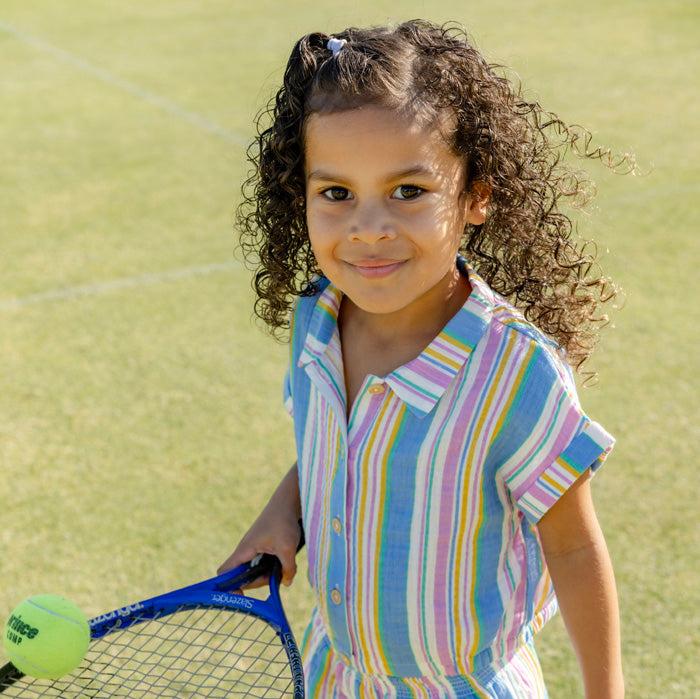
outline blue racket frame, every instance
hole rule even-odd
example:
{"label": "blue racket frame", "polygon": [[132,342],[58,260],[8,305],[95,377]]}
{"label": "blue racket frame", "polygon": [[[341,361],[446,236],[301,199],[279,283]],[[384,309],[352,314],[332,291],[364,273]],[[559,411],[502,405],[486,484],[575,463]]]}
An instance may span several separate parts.
{"label": "blue racket frame", "polygon": [[[170,614],[178,610],[200,608],[227,608],[263,619],[272,627],[284,647],[289,663],[293,680],[293,699],[304,699],[304,679],[300,654],[282,605],[279,590],[281,567],[278,558],[264,553],[251,561],[210,579],[122,607],[90,619],[91,639],[96,639],[136,624]],[[265,574],[269,574],[269,596],[263,600],[231,592]],[[0,679],[14,681],[24,675],[10,666],[6,666],[0,670]]]}

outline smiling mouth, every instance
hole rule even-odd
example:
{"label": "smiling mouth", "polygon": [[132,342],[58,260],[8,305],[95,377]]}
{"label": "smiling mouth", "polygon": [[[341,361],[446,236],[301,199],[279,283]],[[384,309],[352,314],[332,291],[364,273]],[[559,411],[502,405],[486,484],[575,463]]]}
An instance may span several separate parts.
{"label": "smiling mouth", "polygon": [[366,278],[376,278],[387,277],[393,274],[405,264],[406,260],[391,261],[385,260],[364,260],[362,265],[358,264],[348,263],[357,273]]}
{"label": "smiling mouth", "polygon": [[365,268],[371,268],[386,267],[403,263],[406,260],[380,259],[374,259],[372,260],[362,260],[355,263],[349,263],[356,267]]}

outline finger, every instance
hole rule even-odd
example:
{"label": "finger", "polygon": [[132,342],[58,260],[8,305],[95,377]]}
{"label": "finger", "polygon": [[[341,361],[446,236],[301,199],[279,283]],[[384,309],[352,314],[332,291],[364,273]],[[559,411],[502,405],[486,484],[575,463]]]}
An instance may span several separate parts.
{"label": "finger", "polygon": [[269,584],[269,575],[263,575],[246,584],[241,587],[244,589],[251,589],[260,588],[265,586]]}
{"label": "finger", "polygon": [[[251,581],[245,583],[235,590],[242,593],[244,589],[253,589],[263,587],[269,583],[269,576],[265,575],[266,576],[260,576],[256,578]],[[219,568],[223,573],[224,564]],[[235,565],[231,567],[236,567]]]}
{"label": "finger", "polygon": [[217,569],[217,574],[220,575],[251,560],[257,555],[258,551],[251,547],[246,546],[236,548],[233,552]]}
{"label": "finger", "polygon": [[290,586],[297,572],[297,568],[295,558],[295,554],[289,551],[279,552],[278,556],[282,565],[282,583],[286,586]]}
{"label": "finger", "polygon": [[240,564],[234,559],[228,559],[217,568],[217,575],[221,575],[236,567]]}

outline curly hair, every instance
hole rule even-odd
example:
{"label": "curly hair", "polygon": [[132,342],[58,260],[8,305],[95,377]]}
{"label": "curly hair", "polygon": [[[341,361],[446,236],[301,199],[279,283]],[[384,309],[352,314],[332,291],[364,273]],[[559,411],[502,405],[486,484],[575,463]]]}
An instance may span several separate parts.
{"label": "curly hair", "polygon": [[[289,328],[289,313],[295,297],[313,294],[316,275],[322,275],[309,242],[305,211],[304,134],[307,119],[312,113],[329,114],[369,104],[389,108],[421,124],[440,129],[445,113],[453,117],[444,138],[454,153],[465,158],[467,193],[478,180],[492,189],[485,223],[465,225],[460,251],[483,279],[563,349],[568,363],[579,371],[597,343],[596,323],[609,324],[608,316],[595,317],[598,306],[613,299],[620,290],[606,277],[585,278],[595,258],[579,252],[571,239],[572,221],[558,209],[560,199],[569,197],[574,208],[584,207],[593,197],[586,174],[557,164],[569,145],[579,157],[602,159],[612,169],[630,159],[626,152],[621,161],[613,164],[610,150],[588,150],[592,135],[577,124],[567,125],[554,114],[543,110],[537,101],[524,100],[519,80],[517,90],[494,70],[507,66],[487,63],[460,27],[416,19],[388,26],[352,27],[330,34],[311,32],[297,41],[288,60],[281,88],[256,117],[257,136],[246,151],[253,168],[241,189],[244,198],[234,213],[246,265],[255,272],[252,284],[256,294],[254,315],[266,322],[269,333],[281,340],[279,330]],[[331,36],[348,41],[336,56],[326,46]],[[263,129],[262,119],[271,113],[272,124]],[[562,141],[545,132],[551,128]],[[585,142],[582,151],[578,142],[583,135]]]}

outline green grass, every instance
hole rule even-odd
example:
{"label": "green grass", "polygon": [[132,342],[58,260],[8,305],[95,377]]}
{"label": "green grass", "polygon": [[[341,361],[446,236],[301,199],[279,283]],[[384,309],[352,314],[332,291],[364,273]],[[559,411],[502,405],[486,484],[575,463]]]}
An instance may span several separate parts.
{"label": "green grass", "polygon": [[[588,214],[579,216],[579,233],[598,242],[603,270],[622,286],[627,298],[623,311],[608,310],[616,328],[607,327],[588,367],[600,371],[599,386],[579,391],[586,411],[618,438],[616,449],[593,484],[594,497],[613,562],[620,599],[627,697],[698,697],[700,578],[696,474],[698,345],[697,218],[690,212],[698,194],[698,108],[689,85],[697,67],[698,11],[692,2],[550,3],[367,2],[339,5],[175,1],[91,3],[3,1],[0,21],[46,43],[42,47],[0,26],[0,131],[3,143],[0,279],[0,518],[0,617],[28,594],[47,591],[69,595],[91,615],[215,574],[294,459],[293,429],[280,401],[287,351],[251,321],[250,274],[240,265],[208,274],[11,307],[7,302],[34,294],[233,260],[232,213],[245,172],[244,146],[252,135],[252,117],[276,87],[293,43],[302,33],[416,17],[463,22],[489,61],[509,65],[544,107],[593,131],[594,144],[634,152],[646,177],[616,176],[595,162],[574,164],[588,169],[600,192]],[[552,698],[582,696],[578,664],[559,614],[538,635],[537,645]],[[47,44],[216,123],[232,135],[228,141],[75,64]],[[284,596],[299,638],[312,602],[302,553],[299,576]]]}

